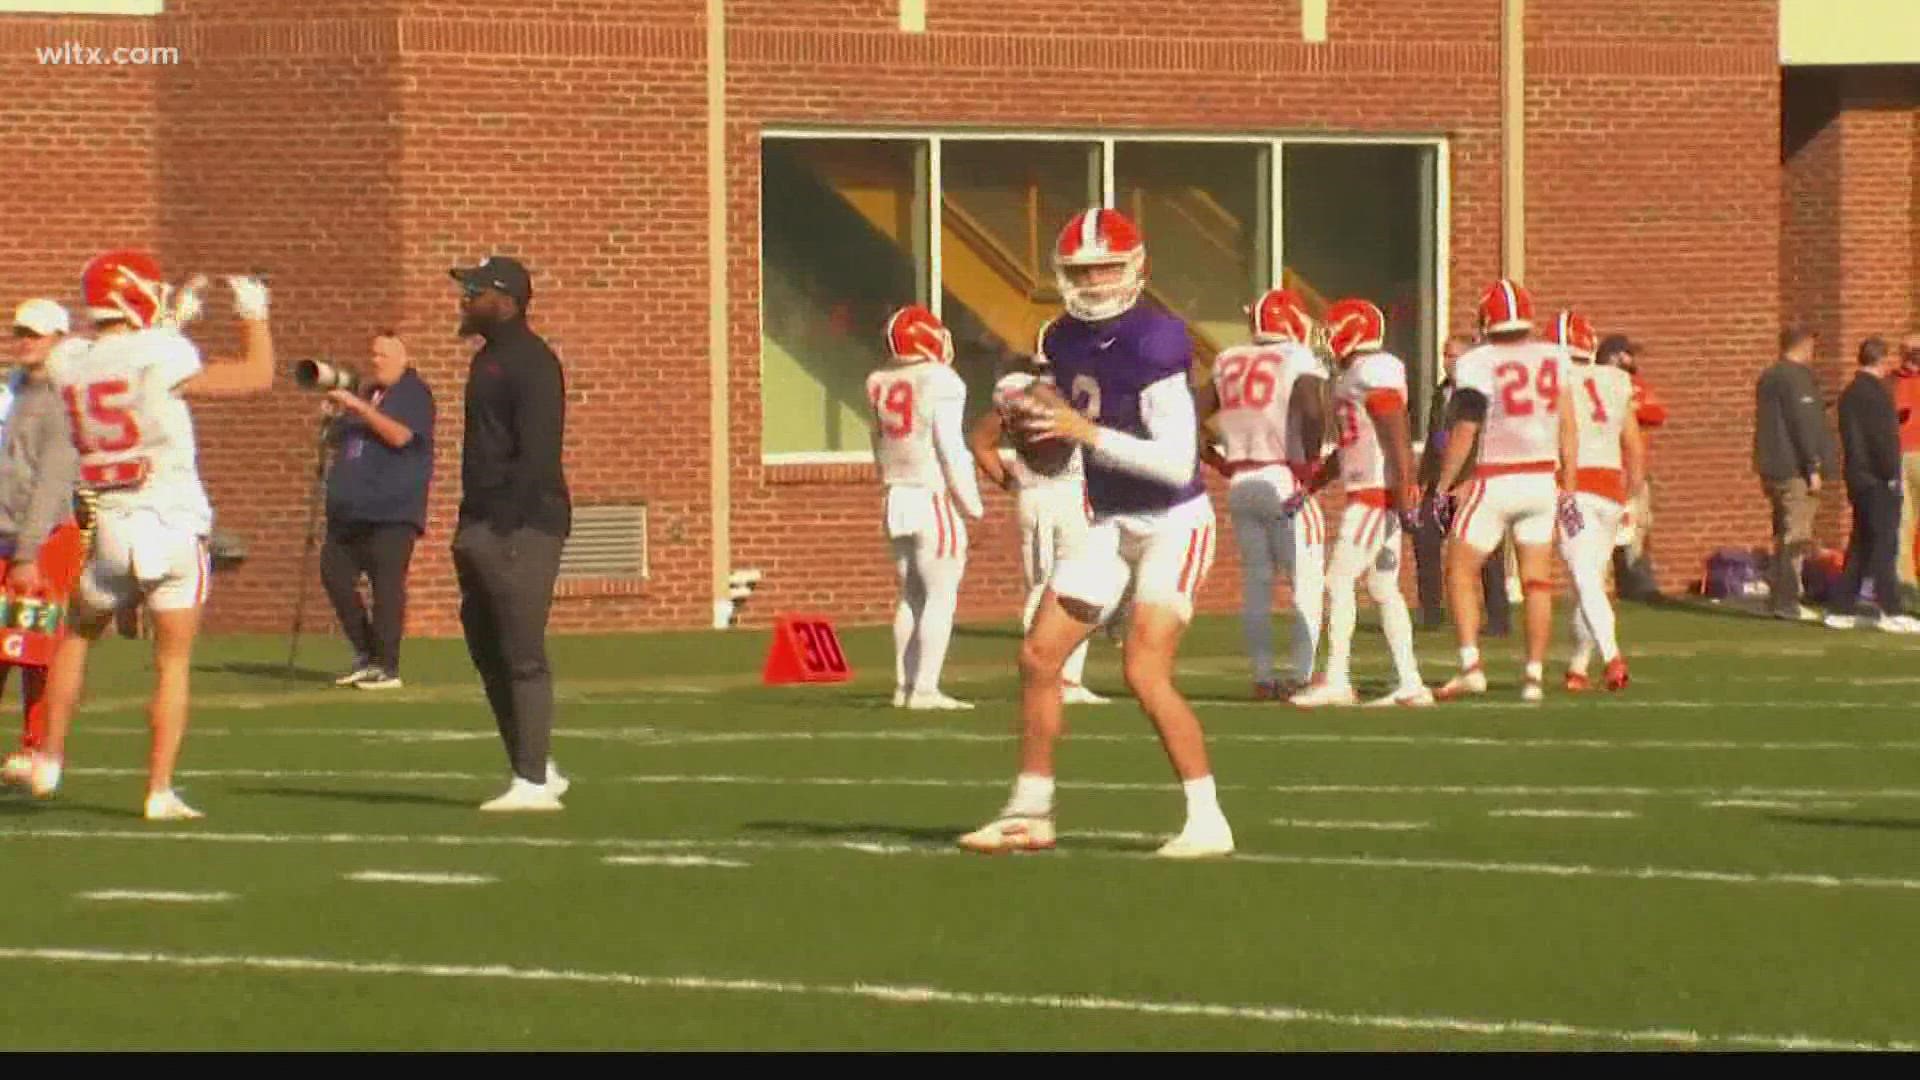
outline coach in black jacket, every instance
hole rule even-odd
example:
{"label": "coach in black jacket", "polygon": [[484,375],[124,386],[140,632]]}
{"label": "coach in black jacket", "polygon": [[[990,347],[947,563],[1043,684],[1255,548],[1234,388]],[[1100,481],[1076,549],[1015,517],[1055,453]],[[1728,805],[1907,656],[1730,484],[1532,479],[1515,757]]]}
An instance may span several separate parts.
{"label": "coach in black jacket", "polygon": [[554,695],[545,644],[546,627],[563,547],[571,525],[571,501],[562,463],[565,417],[565,377],[555,352],[526,322],[533,289],[528,271],[517,260],[493,255],[478,266],[451,271],[463,290],[461,336],[479,335],[485,343],[472,359],[466,390],[461,499],[453,550],[466,641],[507,752],[514,776],[507,793],[480,806],[486,811],[554,811],[570,783],[552,765],[550,750]]}
{"label": "coach in black jacket", "polygon": [[1896,357],[1882,337],[1871,337],[1859,348],[1857,373],[1840,398],[1838,410],[1845,483],[1852,512],[1852,524],[1843,576],[1830,600],[1829,627],[1851,628],[1863,578],[1872,580],[1875,601],[1882,614],[1881,627],[1898,632],[1920,632],[1920,627],[1900,614],[1895,567],[1901,507],[1901,453],[1897,409],[1888,381],[1896,366]]}

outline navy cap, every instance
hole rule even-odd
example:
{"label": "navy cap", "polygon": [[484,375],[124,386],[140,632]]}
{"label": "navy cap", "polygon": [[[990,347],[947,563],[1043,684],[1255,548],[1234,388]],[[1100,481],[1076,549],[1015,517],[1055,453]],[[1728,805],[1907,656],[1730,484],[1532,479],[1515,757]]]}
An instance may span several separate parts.
{"label": "navy cap", "polygon": [[524,307],[531,300],[532,290],[530,274],[521,262],[510,257],[493,255],[474,267],[452,269],[449,274],[466,289],[473,290],[492,288],[514,298]]}

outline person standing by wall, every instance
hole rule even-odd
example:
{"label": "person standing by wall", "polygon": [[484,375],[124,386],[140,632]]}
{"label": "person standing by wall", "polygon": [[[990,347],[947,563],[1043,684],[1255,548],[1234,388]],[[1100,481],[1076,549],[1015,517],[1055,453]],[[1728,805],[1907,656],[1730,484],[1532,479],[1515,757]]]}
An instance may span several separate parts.
{"label": "person standing by wall", "polygon": [[[360,387],[328,391],[329,406],[341,412],[333,427],[339,445],[327,480],[327,532],[320,559],[322,582],[356,657],[353,669],[335,683],[372,691],[400,687],[399,649],[403,634],[408,569],[415,542],[425,529],[427,498],[432,472],[435,405],[431,390],[411,366],[405,345],[391,330],[375,335]],[[357,583],[364,573],[372,599],[371,613],[361,604]]]}
{"label": "person standing by wall", "polygon": [[460,335],[485,339],[471,361],[466,391],[461,500],[452,552],[461,599],[461,619],[469,652],[481,679],[514,774],[508,791],[480,806],[483,811],[557,811],[570,782],[554,767],[550,754],[554,694],[544,638],[563,545],[571,526],[571,502],[562,462],[565,416],[564,374],[557,356],[526,319],[533,292],[529,273],[518,260],[493,255],[477,266],[450,271],[462,288]]}
{"label": "person standing by wall", "polygon": [[1763,372],[1757,383],[1754,429],[1754,468],[1771,508],[1774,549],[1771,562],[1770,607],[1773,617],[1794,620],[1818,618],[1817,613],[1801,605],[1801,570],[1813,541],[1813,521],[1824,478],[1832,478],[1837,460],[1826,429],[1820,390],[1810,367],[1817,339],[1812,330],[1797,325],[1781,332],[1781,358]]}
{"label": "person standing by wall", "polygon": [[[1417,470],[1424,506],[1434,505],[1451,425],[1448,407],[1455,389],[1453,378],[1455,361],[1475,343],[1467,335],[1453,335],[1444,345],[1441,378],[1433,388],[1428,407],[1425,445]],[[1432,514],[1422,514],[1413,535],[1422,630],[1438,630],[1446,625],[1446,605],[1444,548],[1448,527]],[[1508,601],[1505,544],[1502,540],[1502,551],[1483,565],[1481,573],[1485,613],[1485,636],[1506,637],[1510,631],[1510,605]],[[1467,468],[1472,469],[1475,460],[1470,456]]]}
{"label": "person standing by wall", "polygon": [[1903,606],[1911,608],[1920,603],[1920,574],[1915,565],[1915,545],[1916,529],[1920,529],[1920,331],[1913,331],[1904,336],[1899,364],[1892,384],[1900,427],[1902,467],[1902,505],[1896,571]]}
{"label": "person standing by wall", "polygon": [[1857,372],[1839,401],[1840,441],[1844,457],[1844,477],[1853,517],[1844,572],[1831,599],[1825,625],[1837,629],[1852,629],[1856,624],[1855,612],[1863,580],[1872,582],[1880,629],[1896,633],[1920,633],[1920,623],[1900,613],[1893,562],[1897,556],[1901,497],[1901,459],[1897,410],[1888,381],[1898,360],[1885,341],[1878,336],[1866,339],[1859,348]]}

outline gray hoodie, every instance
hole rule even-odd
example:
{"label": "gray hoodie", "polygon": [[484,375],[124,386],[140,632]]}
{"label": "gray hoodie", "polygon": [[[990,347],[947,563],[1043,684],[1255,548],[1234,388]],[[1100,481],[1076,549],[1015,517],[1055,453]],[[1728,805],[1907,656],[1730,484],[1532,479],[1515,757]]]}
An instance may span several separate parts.
{"label": "gray hoodie", "polygon": [[69,419],[57,391],[42,375],[19,380],[0,446],[0,535],[15,539],[13,560],[34,558],[52,530],[71,515],[79,459],[72,441]]}

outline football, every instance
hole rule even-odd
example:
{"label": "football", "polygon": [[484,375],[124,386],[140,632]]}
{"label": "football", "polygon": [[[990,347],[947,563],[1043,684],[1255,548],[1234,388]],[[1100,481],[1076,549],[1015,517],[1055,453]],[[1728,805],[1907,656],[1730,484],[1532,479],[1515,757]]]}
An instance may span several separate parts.
{"label": "football", "polygon": [[1022,390],[1004,397],[1002,403],[1008,437],[1015,451],[1026,465],[1040,476],[1059,476],[1071,465],[1077,446],[1068,439],[1042,434],[1035,430],[1035,422],[1053,408],[1072,408],[1049,382],[1035,381]]}

